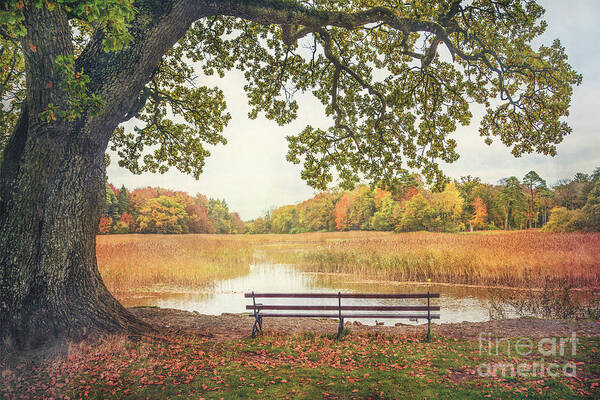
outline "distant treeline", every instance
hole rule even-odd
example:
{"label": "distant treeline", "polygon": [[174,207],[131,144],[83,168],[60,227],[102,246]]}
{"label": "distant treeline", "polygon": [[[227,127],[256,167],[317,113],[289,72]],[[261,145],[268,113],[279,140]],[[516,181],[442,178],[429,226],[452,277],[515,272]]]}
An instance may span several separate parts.
{"label": "distant treeline", "polygon": [[401,232],[414,231],[454,232],[476,230],[542,228],[547,231],[600,231],[600,167],[591,174],[577,173],[573,179],[561,181],[551,188],[535,171],[530,171],[521,180],[514,176],[500,181],[498,185],[484,183],[478,178],[467,176],[447,184],[441,192],[427,189],[418,175],[407,176],[405,180],[396,187],[385,190],[362,185],[351,191],[334,190],[321,193],[296,205],[290,205],[275,209],[263,217],[246,223],[246,233],[296,233],[322,231],[372,230]]}
{"label": "distant treeline", "polygon": [[119,190],[110,184],[106,184],[106,199],[104,212],[99,225],[99,233],[217,233],[221,234],[296,233],[326,231],[368,230],[406,232],[411,231],[455,232],[476,230],[519,229],[542,227],[547,231],[600,231],[600,167],[590,174],[577,173],[573,179],[560,181],[551,188],[536,172],[531,171],[521,180],[514,176],[502,180],[496,185],[484,183],[478,178],[467,176],[449,183],[440,191],[427,189],[419,175],[409,175],[396,187],[387,190],[361,185],[351,191],[335,190],[324,192],[298,204],[280,207],[253,221],[243,222],[238,214],[230,211],[225,200],[210,199],[200,194],[193,197],[184,192],[151,187],[129,190],[123,186]]}
{"label": "distant treeline", "polygon": [[226,200],[210,199],[200,194],[193,197],[184,192],[150,187],[136,189],[132,191],[127,190],[124,186],[119,189],[107,183],[106,188],[106,198],[103,216],[100,221],[98,230],[100,234],[117,233],[209,233],[232,234],[244,233],[244,223],[240,218],[237,212],[230,212]]}

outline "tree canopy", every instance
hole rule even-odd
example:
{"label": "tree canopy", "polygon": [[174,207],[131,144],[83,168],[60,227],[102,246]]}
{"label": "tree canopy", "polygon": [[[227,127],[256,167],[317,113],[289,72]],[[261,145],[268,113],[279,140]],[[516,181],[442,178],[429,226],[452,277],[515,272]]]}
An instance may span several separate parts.
{"label": "tree canopy", "polygon": [[[23,58],[32,58],[45,47],[26,36],[28,15],[44,10],[68,19],[72,43],[63,54],[50,56],[51,67],[40,82],[45,89],[60,88],[45,99],[40,117],[49,124],[60,118],[75,120],[110,111],[106,82],[99,82],[104,68],[135,73],[141,68],[151,68],[151,74],[122,120],[137,119],[134,129],[117,128],[110,139],[110,148],[119,154],[119,164],[138,174],[144,171],[163,172],[172,167],[198,177],[209,154],[206,146],[227,143],[222,133],[230,118],[221,89],[202,86],[200,75],[224,74],[231,69],[242,70],[248,82],[244,87],[251,107],[250,118],[262,113],[279,124],[290,123],[301,111],[294,93],[310,92],[322,102],[333,124],[327,129],[309,126],[289,138],[288,161],[303,164],[302,177],[312,186],[323,189],[337,177],[346,189],[364,179],[392,188],[408,169],[421,170],[428,182],[445,180],[437,163],[457,160],[452,132],[471,121],[470,103],[480,103],[487,109],[479,131],[488,143],[495,137],[510,148],[515,156],[533,152],[555,155],[557,145],[571,130],[566,121],[573,88],[582,79],[567,62],[565,51],[559,41],[533,48],[532,41],[544,32],[543,8],[534,1],[456,0],[435,1],[331,0],[158,1],[72,0],[9,0],[0,7],[0,71],[2,104],[0,146],[5,143],[16,123],[27,83]],[[174,46],[168,46],[156,66],[130,65],[145,57],[136,53],[162,39],[151,35],[154,29],[184,13],[183,28]]]}

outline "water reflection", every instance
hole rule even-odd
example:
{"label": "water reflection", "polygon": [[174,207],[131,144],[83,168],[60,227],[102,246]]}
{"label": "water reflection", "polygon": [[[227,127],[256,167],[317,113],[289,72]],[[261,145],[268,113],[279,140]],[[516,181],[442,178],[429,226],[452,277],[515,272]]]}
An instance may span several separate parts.
{"label": "water reflection", "polygon": [[[487,304],[488,289],[457,287],[442,285],[400,284],[380,282],[358,282],[347,276],[335,276],[303,272],[288,265],[276,264],[251,264],[249,274],[240,277],[217,281],[211,286],[197,291],[181,292],[171,292],[161,291],[120,299],[127,306],[156,306],[164,308],[172,308],[198,312],[202,314],[217,315],[224,313],[239,313],[244,312],[249,299],[245,299],[243,293],[252,291],[261,292],[331,292],[403,293],[432,291],[441,293],[441,298],[432,300],[432,304],[441,304],[441,323],[469,321],[474,322],[489,320]],[[344,299],[342,304],[349,305],[367,304],[372,305],[414,305],[419,303],[426,304],[426,300],[410,299],[401,300],[377,299],[368,300],[352,299]],[[276,304],[304,304],[337,305],[337,299],[276,299]],[[398,323],[417,323],[406,319],[396,320],[385,320],[386,325]],[[372,325],[376,323],[374,319],[357,319],[360,323]],[[351,322],[356,319],[346,318]],[[421,319],[418,323],[426,322]]]}

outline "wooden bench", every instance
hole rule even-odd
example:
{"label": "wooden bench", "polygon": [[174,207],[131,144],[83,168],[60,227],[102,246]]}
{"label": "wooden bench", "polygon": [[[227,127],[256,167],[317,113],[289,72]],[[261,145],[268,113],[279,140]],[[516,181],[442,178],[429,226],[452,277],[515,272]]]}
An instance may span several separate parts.
{"label": "wooden bench", "polygon": [[[342,335],[345,318],[390,319],[424,319],[428,320],[427,333],[427,340],[430,340],[431,320],[440,318],[440,306],[431,306],[431,299],[440,297],[439,293],[383,294],[355,293],[251,293],[244,293],[245,298],[252,298],[252,304],[246,305],[246,310],[251,310],[255,319],[252,329],[252,338],[262,331],[262,317],[283,317],[334,318],[339,319],[338,340]],[[342,305],[342,299],[427,299],[427,305]],[[281,304],[268,304],[258,303],[256,299],[337,299],[337,305]],[[296,311],[305,311],[300,314]],[[434,311],[439,313],[433,314]]]}

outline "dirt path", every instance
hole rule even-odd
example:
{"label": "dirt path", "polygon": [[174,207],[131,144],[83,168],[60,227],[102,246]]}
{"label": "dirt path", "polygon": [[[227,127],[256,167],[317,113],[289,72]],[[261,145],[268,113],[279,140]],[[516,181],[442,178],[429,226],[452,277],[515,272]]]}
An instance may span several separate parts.
{"label": "dirt path", "polygon": [[[543,320],[539,319],[511,319],[506,320],[473,323],[468,322],[445,324],[432,324],[432,332],[446,336],[475,339],[482,333],[497,337],[569,337],[573,331],[579,336],[600,336],[600,321]],[[177,331],[199,335],[209,336],[220,341],[244,338],[250,336],[253,318],[240,314],[223,314],[219,316],[208,315],[173,309],[140,307],[129,309],[137,316],[153,324]],[[275,332],[285,334],[298,334],[306,332],[313,332],[317,334],[333,334],[337,332],[338,321],[331,319],[291,318],[265,318],[263,324],[265,332]],[[371,326],[348,324],[351,332],[367,333],[372,332],[410,336],[422,336],[426,331],[426,325]]]}

